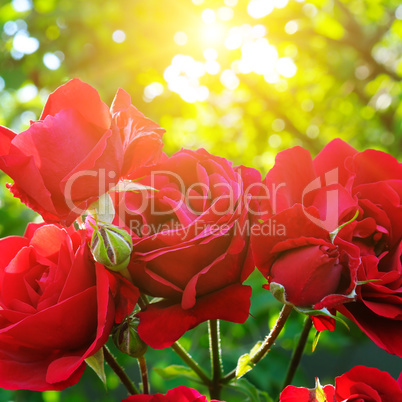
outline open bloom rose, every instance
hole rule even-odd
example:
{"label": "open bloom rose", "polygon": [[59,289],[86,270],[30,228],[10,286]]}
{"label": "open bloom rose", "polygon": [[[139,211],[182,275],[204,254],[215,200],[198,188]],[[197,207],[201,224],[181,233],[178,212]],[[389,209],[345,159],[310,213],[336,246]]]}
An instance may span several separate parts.
{"label": "open bloom rose", "polygon": [[388,352],[402,357],[402,240],[402,165],[393,157],[383,152],[372,150],[358,152],[341,141],[336,141],[327,145],[314,161],[324,171],[337,167],[347,179],[346,186],[358,202],[360,212],[357,220],[344,227],[339,235],[342,239],[359,246],[362,263],[358,271],[358,280],[366,283],[356,288],[357,295],[356,302],[338,306],[338,310],[354,321],[376,344]]}
{"label": "open bloom rose", "polygon": [[351,370],[335,379],[335,387],[331,385],[327,385],[320,390],[303,388],[304,387],[287,386],[282,392],[280,396],[280,402],[301,402],[320,401],[324,399],[318,397],[317,393],[324,392],[327,402],[369,401],[376,402],[402,402],[402,389],[401,376],[397,382],[389,373],[377,369],[363,366],[355,366]]}
{"label": "open bloom rose", "polygon": [[222,319],[234,322],[243,322],[247,319],[250,305],[251,288],[241,284],[253,270],[254,265],[249,248],[250,210],[250,199],[254,189],[253,184],[260,181],[260,175],[256,170],[243,167],[233,168],[227,160],[212,155],[202,149],[197,151],[183,150],[164,160],[152,168],[138,171],[139,182],[150,187],[154,190],[121,192],[116,202],[116,218],[113,223],[131,230],[133,241],[133,251],[128,268],[134,284],[143,292],[149,295],[162,298],[161,302],[150,304],[146,310],[138,314],[140,321],[138,331],[141,338],[152,347],[161,348],[169,346],[187,331],[201,322],[211,319]]}
{"label": "open bloom rose", "polygon": [[[279,289],[285,302],[299,307],[319,310],[332,308],[353,298],[357,282],[357,270],[360,263],[359,247],[336,236],[330,234],[340,226],[352,218],[358,209],[358,203],[345,186],[345,179],[343,175],[329,170],[332,175],[328,175],[326,170],[316,168],[308,151],[298,147],[278,153],[275,165],[268,174],[263,183],[260,195],[262,220],[252,230],[252,248],[257,267],[269,281],[271,289],[276,296]],[[324,176],[327,182],[320,183]],[[317,328],[319,323],[315,320]]]}
{"label": "open bloom rose", "polygon": [[41,225],[29,224],[24,237],[11,236],[0,240],[0,387],[8,389],[51,390],[60,390],[77,383],[86,366],[85,359],[97,352],[107,340],[115,319],[119,321],[132,311],[138,297],[138,291],[128,282],[110,273],[101,265],[93,262],[84,234],[71,229],[66,230],[53,225]]}
{"label": "open bloom rose", "polygon": [[161,152],[163,130],[150,120],[146,118],[131,105],[129,95],[120,89],[114,100],[111,110],[101,100],[96,90],[78,79],[74,79],[63,85],[50,95],[39,120],[32,123],[29,129],[17,135],[6,127],[0,127],[0,168],[15,181],[10,190],[27,205],[42,215],[46,221],[59,222],[68,226],[87,209],[89,205],[118,182],[121,176],[130,172],[139,166],[157,161]]}
{"label": "open bloom rose", "polygon": [[[123,402],[208,402],[206,396],[202,395],[194,389],[183,386],[180,386],[170,390],[165,394],[157,393],[153,395],[133,395],[123,400]],[[214,400],[209,401],[212,402],[218,402],[220,401]]]}

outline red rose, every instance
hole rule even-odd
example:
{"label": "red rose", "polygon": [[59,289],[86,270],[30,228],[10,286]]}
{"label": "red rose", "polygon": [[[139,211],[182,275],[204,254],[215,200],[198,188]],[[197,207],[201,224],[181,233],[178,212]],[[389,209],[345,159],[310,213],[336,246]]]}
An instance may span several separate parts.
{"label": "red rose", "polygon": [[254,226],[252,232],[252,247],[256,266],[269,281],[271,290],[278,298],[283,294],[284,301],[299,307],[319,310],[332,308],[337,305],[352,300],[356,286],[356,274],[360,261],[359,247],[331,234],[337,227],[351,219],[358,209],[357,202],[344,185],[344,178],[342,172],[333,177],[327,174],[324,184],[320,182],[327,172],[316,168],[309,153],[300,146],[278,153],[275,165],[267,175],[260,194],[262,222]]}
{"label": "red rose", "polygon": [[107,340],[115,318],[120,320],[131,311],[139,294],[130,283],[122,279],[118,280],[102,266],[92,262],[84,233],[62,229],[53,225],[39,225],[29,224],[24,237],[13,236],[0,239],[0,387],[8,389],[53,390],[63,389],[76,383],[86,366],[85,359],[97,352]]}
{"label": "red rose", "polygon": [[119,89],[114,99],[110,110],[112,114],[113,126],[119,130],[123,145],[124,154],[124,158],[121,175],[124,176],[142,166],[148,166],[158,162],[161,156],[162,150],[162,136],[165,130],[160,127],[151,120],[147,118],[131,104],[131,98],[129,94],[123,90]]}
{"label": "red rose", "polygon": [[345,152],[345,144],[340,141],[334,141],[326,146],[314,161],[323,170],[330,170],[337,164],[347,178],[347,186],[352,196],[357,199],[360,212],[356,221],[344,227],[339,235],[342,239],[355,244],[360,248],[362,263],[358,271],[358,281],[372,281],[357,287],[357,297],[356,302],[338,306],[338,310],[352,320],[379,346],[388,352],[402,357],[402,241],[402,165],[393,157],[383,152],[373,150]]}
{"label": "red rose", "polygon": [[[316,388],[312,389],[308,389],[303,387],[297,387],[289,385],[281,392],[279,402],[323,402],[321,401],[330,402],[336,402],[335,397],[335,389],[333,385],[326,385],[319,390]],[[323,398],[324,394],[326,399],[325,401]]]}
{"label": "red rose", "polygon": [[17,135],[4,127],[0,127],[0,168],[14,180],[11,190],[14,195],[43,216],[44,220],[58,222],[68,226],[94,201],[118,182],[119,178],[142,163],[153,162],[160,154],[162,145],[161,138],[163,130],[136,110],[130,103],[130,95],[119,89],[110,112],[106,104],[102,102],[96,90],[75,78],[59,88],[50,95],[39,121],[32,123],[29,129]]}
{"label": "red rose", "polygon": [[[160,393],[157,393],[153,395],[132,395],[121,402],[208,402],[207,398],[194,389],[183,386],[180,386],[170,390],[164,395]],[[220,401],[214,400],[209,401],[212,402],[218,402]]]}
{"label": "red rose", "polygon": [[346,373],[335,379],[335,395],[336,401],[357,401],[388,402],[402,402],[402,389],[396,380],[388,373],[374,368],[362,366],[356,366]]}
{"label": "red rose", "polygon": [[252,271],[254,266],[249,249],[249,212],[251,193],[256,189],[252,186],[260,181],[260,175],[256,170],[243,167],[233,168],[227,160],[212,155],[203,150],[194,151],[182,150],[152,168],[139,171],[140,183],[153,187],[155,190],[136,192],[130,191],[122,192],[116,206],[117,215],[113,223],[131,230],[134,246],[129,269],[134,284],[148,295],[163,298],[161,302],[150,304],[145,311],[138,314],[140,321],[138,331],[141,338],[153,348],[163,348],[169,346],[178,339],[188,330],[209,319],[222,319],[234,322],[243,322],[247,319],[250,305],[251,288],[242,284]]}
{"label": "red rose", "polygon": [[309,389],[301,387],[297,387],[289,385],[281,393],[279,402],[308,402],[321,401],[324,399],[317,396],[324,393],[327,402],[352,402],[359,401],[382,402],[402,402],[402,389],[400,380],[397,382],[389,373],[373,368],[359,365],[353,368],[346,373],[340,376],[335,378],[335,387],[331,385],[327,385],[320,389]]}
{"label": "red rose", "polygon": [[[286,296],[286,301],[294,305],[301,307],[317,306],[318,303],[326,307],[326,302],[323,300],[330,295],[332,302],[335,295],[347,295],[351,293],[355,285],[354,277],[355,269],[351,270],[350,267],[351,255],[344,251],[341,247],[332,244],[328,242],[327,244],[315,245],[313,244],[295,248],[279,253],[271,267],[269,275],[271,283],[276,283],[281,285],[285,288]],[[358,264],[358,255],[355,250],[356,260]],[[354,267],[358,268],[355,262]]]}

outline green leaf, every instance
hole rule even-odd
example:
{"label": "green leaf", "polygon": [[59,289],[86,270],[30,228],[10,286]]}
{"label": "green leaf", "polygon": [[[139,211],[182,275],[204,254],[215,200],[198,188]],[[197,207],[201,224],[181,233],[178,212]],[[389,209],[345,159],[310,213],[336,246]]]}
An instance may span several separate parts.
{"label": "green leaf", "polygon": [[312,352],[314,352],[317,346],[321,333],[321,331],[316,331],[312,345]]}
{"label": "green leaf", "polygon": [[235,376],[236,380],[240,378],[245,375],[248,371],[252,370],[255,365],[255,364],[251,362],[251,358],[250,354],[246,353],[239,357],[236,369],[236,374]]}
{"label": "green leaf", "polygon": [[273,402],[272,398],[265,392],[258,389],[246,379],[242,378],[234,383],[230,383],[229,387],[238,391],[247,396],[248,401],[253,402]]}
{"label": "green leaf", "polygon": [[92,368],[103,383],[106,389],[106,376],[104,366],[104,359],[103,348],[100,349],[100,350],[93,355],[85,359],[85,361],[90,368]]}
{"label": "green leaf", "polygon": [[199,377],[195,374],[193,370],[188,367],[179,365],[171,365],[165,368],[155,367],[153,370],[164,379],[169,380],[179,377],[186,378],[198,383],[203,384]]}

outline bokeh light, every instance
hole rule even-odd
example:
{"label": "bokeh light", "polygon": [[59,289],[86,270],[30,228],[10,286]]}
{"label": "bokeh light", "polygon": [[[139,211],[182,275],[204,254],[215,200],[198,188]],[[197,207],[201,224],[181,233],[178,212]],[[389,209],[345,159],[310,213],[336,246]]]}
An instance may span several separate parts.
{"label": "bokeh light", "polygon": [[56,54],[52,53],[45,53],[45,55],[43,57],[43,62],[46,67],[51,70],[56,70],[60,67],[61,63],[60,59],[58,58]]}
{"label": "bokeh light", "polygon": [[122,30],[117,30],[113,32],[112,37],[113,41],[117,43],[121,43],[125,41],[126,39],[126,35],[124,31]]}

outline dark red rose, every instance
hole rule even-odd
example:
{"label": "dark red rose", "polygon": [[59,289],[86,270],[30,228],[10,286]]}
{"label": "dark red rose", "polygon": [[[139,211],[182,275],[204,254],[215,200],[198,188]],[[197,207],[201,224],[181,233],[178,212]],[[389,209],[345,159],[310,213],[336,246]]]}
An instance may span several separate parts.
{"label": "dark red rose", "polygon": [[352,218],[358,209],[357,200],[352,196],[344,185],[347,176],[342,172],[321,171],[315,167],[309,152],[299,147],[278,153],[275,165],[270,171],[264,181],[260,196],[262,221],[253,227],[251,240],[254,258],[257,267],[269,281],[269,287],[277,297],[283,293],[284,301],[304,309],[327,310],[351,300],[355,295],[357,269],[360,263],[359,247],[332,234],[339,226]]}
{"label": "dark red rose", "polygon": [[402,390],[396,380],[388,373],[374,368],[362,366],[356,366],[346,373],[340,376],[335,378],[335,395],[336,401],[354,402],[355,401],[390,402],[402,402]]}
{"label": "dark red rose", "polygon": [[13,236],[0,239],[0,387],[8,389],[51,390],[59,390],[75,384],[79,379],[86,366],[85,359],[97,352],[107,340],[115,319],[119,321],[132,311],[138,297],[138,291],[127,281],[110,273],[101,265],[92,261],[84,233],[75,231],[71,228],[67,230],[53,225],[39,225],[29,224],[24,237]]}
{"label": "dark red rose", "polygon": [[140,321],[138,331],[141,338],[153,348],[163,348],[169,346],[188,330],[209,319],[222,319],[234,322],[243,322],[247,319],[250,305],[251,288],[242,284],[255,267],[249,251],[250,210],[250,199],[256,184],[260,182],[260,175],[255,169],[241,167],[233,168],[227,160],[212,155],[203,150],[194,151],[182,150],[152,168],[138,171],[139,182],[156,190],[135,192],[131,191],[121,192],[116,204],[116,217],[113,223],[131,230],[133,241],[133,253],[128,267],[134,283],[143,293],[164,299],[160,302],[149,305],[146,310],[138,314]]}
{"label": "dark red rose", "polygon": [[163,130],[136,110],[130,103],[130,96],[120,89],[117,94],[111,112],[106,104],[102,102],[96,90],[75,78],[59,88],[49,96],[39,121],[32,122],[29,129],[17,135],[4,127],[0,127],[0,168],[15,181],[10,190],[27,205],[42,215],[46,221],[59,222],[68,226],[100,196],[116,184],[121,177],[142,164],[153,162],[159,157],[162,145],[161,138]]}
{"label": "dark red rose", "polygon": [[[194,389],[183,386],[180,386],[170,390],[165,394],[157,393],[153,395],[132,395],[121,402],[208,402],[207,398]],[[221,402],[216,400],[212,400],[209,402]]]}
{"label": "dark red rose", "polygon": [[357,199],[360,213],[356,221],[344,227],[339,234],[340,238],[359,246],[362,262],[358,272],[358,281],[371,281],[356,288],[357,295],[356,302],[338,306],[338,310],[352,320],[379,346],[388,352],[402,357],[402,266],[401,261],[402,249],[402,166],[395,158],[383,152],[371,150],[362,152],[344,153],[345,143],[336,140],[325,147],[315,160],[322,170],[328,170],[333,168],[331,161],[336,161],[342,171],[348,172],[347,186],[352,196]]}

